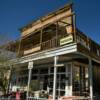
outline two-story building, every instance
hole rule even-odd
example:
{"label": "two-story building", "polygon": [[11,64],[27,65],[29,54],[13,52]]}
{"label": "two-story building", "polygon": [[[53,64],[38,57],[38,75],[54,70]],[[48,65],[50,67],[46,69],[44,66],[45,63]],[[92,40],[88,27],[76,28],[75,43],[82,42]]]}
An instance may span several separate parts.
{"label": "two-story building", "polygon": [[100,67],[100,46],[82,32],[76,27],[76,20],[75,15],[76,15],[73,10],[72,4],[68,4],[63,7],[37,20],[32,22],[20,29],[21,33],[21,36],[19,40],[7,46],[7,49],[10,50],[14,51],[18,53],[18,58],[10,60],[15,64],[13,64],[13,68],[11,80],[11,84],[12,90],[16,89],[16,87],[20,87],[21,91],[22,89],[28,91],[29,91],[29,86],[31,87],[32,86],[31,90],[34,91],[39,91],[43,90],[53,97],[53,98],[66,96],[88,96],[93,97],[93,86],[97,91],[99,86],[97,87],[92,85],[96,84],[96,85],[100,83],[98,75]]}

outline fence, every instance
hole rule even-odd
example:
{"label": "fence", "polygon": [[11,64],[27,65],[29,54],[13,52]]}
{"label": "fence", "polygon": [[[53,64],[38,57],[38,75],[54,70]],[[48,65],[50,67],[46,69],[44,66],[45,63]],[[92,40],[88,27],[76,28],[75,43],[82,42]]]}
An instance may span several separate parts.
{"label": "fence", "polygon": [[[34,97],[30,97],[26,100],[48,100],[45,98],[38,98]],[[6,98],[4,97],[0,97],[0,100],[17,100],[14,98],[9,98],[11,97]],[[22,99],[20,100],[24,100],[26,99]]]}
{"label": "fence", "polygon": [[45,98],[40,98],[32,97],[28,97],[28,99],[26,100],[48,100]]}
{"label": "fence", "polygon": [[15,98],[12,98],[12,99],[8,97],[9,98],[1,97],[0,96],[0,100],[15,100]]}

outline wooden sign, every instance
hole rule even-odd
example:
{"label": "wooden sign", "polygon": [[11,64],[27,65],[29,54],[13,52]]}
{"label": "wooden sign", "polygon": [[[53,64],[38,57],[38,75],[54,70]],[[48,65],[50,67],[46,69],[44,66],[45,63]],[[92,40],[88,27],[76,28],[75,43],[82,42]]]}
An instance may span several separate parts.
{"label": "wooden sign", "polygon": [[68,43],[73,42],[73,37],[74,36],[70,35],[65,37],[61,39],[60,40],[60,45],[63,45]]}

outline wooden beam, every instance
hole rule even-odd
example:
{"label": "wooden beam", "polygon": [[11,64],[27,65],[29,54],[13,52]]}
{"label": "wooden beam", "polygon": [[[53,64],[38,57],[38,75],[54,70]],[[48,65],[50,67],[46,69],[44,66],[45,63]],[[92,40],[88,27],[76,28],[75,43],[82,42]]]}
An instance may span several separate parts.
{"label": "wooden beam", "polygon": [[62,19],[63,18],[65,18],[73,15],[73,12],[72,14],[71,10],[64,12],[60,14],[53,16],[55,17],[49,18],[49,19],[38,23],[32,27],[27,29],[27,30],[22,32],[22,37],[26,35],[31,33],[32,32],[38,29],[43,27],[44,26],[55,22]]}

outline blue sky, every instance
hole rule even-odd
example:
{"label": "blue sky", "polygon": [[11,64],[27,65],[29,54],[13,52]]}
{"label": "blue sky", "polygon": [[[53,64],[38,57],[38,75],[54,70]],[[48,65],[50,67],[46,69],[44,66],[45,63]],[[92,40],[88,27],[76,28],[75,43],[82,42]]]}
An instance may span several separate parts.
{"label": "blue sky", "polygon": [[[33,20],[34,20],[49,13],[66,4],[69,0],[4,0],[0,0],[0,40],[2,41],[6,39],[6,38],[16,40],[14,39],[18,39],[20,35],[20,33],[18,29],[27,24]],[[74,8],[76,15],[76,19],[77,27],[82,31],[85,33],[94,40],[100,44],[100,0],[74,0]],[[73,0],[70,0],[71,1]]]}

